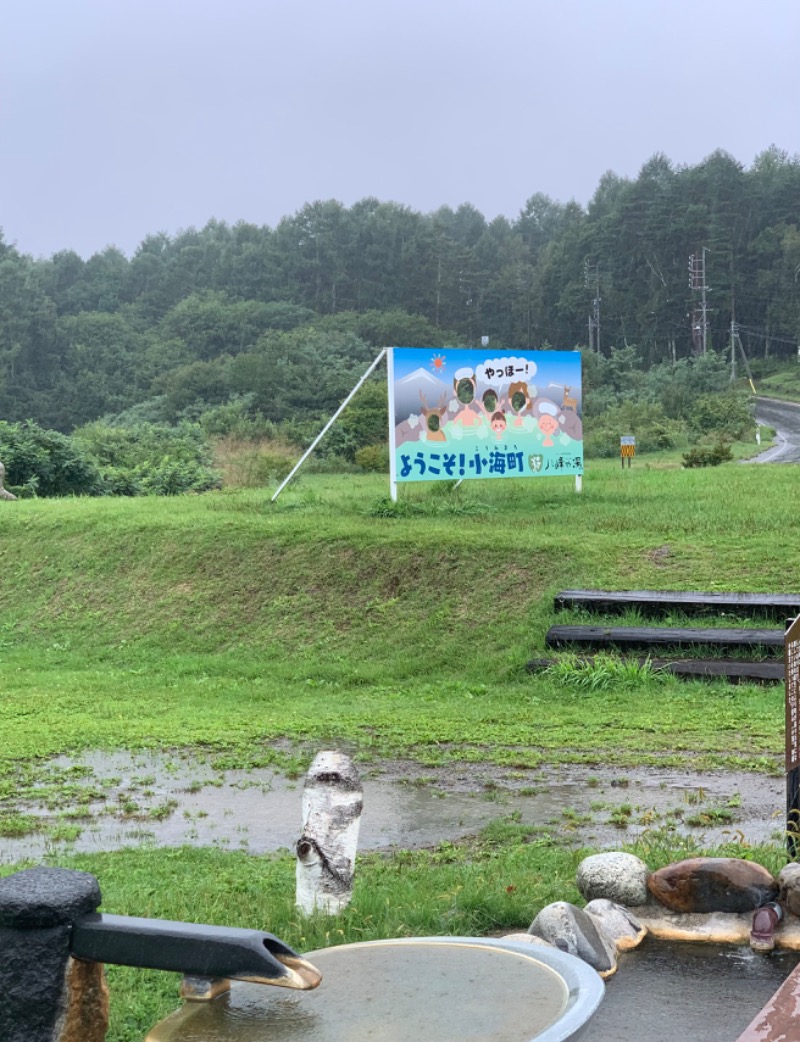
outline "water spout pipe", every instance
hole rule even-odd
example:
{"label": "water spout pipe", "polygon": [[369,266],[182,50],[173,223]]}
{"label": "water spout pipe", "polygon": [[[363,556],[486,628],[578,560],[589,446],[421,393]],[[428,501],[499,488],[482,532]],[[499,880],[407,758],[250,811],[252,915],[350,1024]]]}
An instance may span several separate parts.
{"label": "water spout pipe", "polygon": [[70,953],[79,959],[178,972],[209,978],[230,978],[303,990],[314,988],[320,983],[321,974],[287,945],[271,934],[253,930],[94,913],[75,920],[71,930]]}
{"label": "water spout pipe", "polygon": [[775,946],[774,932],[777,925],[783,918],[783,911],[780,905],[775,902],[769,902],[756,910],[754,914],[750,937],[750,947],[755,951],[765,952],[772,951]]}

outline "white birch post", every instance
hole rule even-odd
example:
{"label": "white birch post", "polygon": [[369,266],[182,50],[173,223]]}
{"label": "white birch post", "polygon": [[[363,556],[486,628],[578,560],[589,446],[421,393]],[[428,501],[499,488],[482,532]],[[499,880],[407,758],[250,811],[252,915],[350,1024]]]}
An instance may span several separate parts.
{"label": "white birch post", "polygon": [[303,831],[296,845],[296,905],[306,916],[318,911],[328,914],[336,914],[346,907],[351,898],[361,812],[363,808],[363,790],[358,772],[349,757],[337,751],[324,751],[317,754],[307,774],[303,791],[302,806]]}

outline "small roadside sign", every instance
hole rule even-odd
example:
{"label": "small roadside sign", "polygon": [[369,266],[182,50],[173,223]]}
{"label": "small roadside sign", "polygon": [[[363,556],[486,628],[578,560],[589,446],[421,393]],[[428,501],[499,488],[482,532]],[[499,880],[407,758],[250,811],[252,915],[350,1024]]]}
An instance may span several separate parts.
{"label": "small roadside sign", "polygon": [[624,469],[626,458],[628,461],[628,466],[630,469],[631,462],[635,455],[635,451],[636,441],[635,436],[630,435],[620,436],[620,448],[621,464]]}

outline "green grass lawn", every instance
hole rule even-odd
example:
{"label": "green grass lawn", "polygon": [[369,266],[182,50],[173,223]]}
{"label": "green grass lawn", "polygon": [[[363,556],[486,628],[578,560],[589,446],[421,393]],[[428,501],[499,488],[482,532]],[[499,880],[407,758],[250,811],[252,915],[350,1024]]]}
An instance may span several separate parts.
{"label": "green grass lawn", "polygon": [[800,373],[798,373],[796,365],[792,365],[791,367],[765,377],[760,378],[757,382],[758,393],[764,395],[791,401],[800,401]]}
{"label": "green grass lawn", "polygon": [[260,747],[276,738],[354,742],[365,755],[478,756],[507,763],[507,757],[563,759],[613,756],[644,763],[648,755],[704,754],[712,762],[759,762],[781,751],[781,693],[773,688],[623,678],[609,691],[590,693],[559,678],[526,674],[527,659],[543,653],[554,593],[564,587],[790,591],[800,582],[793,467],[734,465],[696,472],[637,464],[631,471],[600,463],[589,467],[580,496],[571,480],[478,483],[458,488],[403,488],[393,515],[379,477],[308,478],[271,506],[268,493],[211,494],[177,499],[23,501],[3,505],[0,635],[3,665],[1,783],[44,756],[87,748],[209,745],[250,763],[265,755]]}
{"label": "green grass lawn", "polygon": [[[386,479],[369,476],[304,477],[272,505],[269,491],[221,492],[175,499],[29,500],[0,504],[0,656],[0,826],[34,785],[66,786],[68,779],[47,771],[47,757],[85,749],[205,748],[225,767],[276,763],[295,773],[306,768],[309,750],[344,740],[363,762],[391,755],[438,763],[457,758],[527,767],[550,762],[732,766],[779,771],[783,742],[783,691],[776,687],[681,682],[640,671],[606,669],[602,682],[588,684],[567,670],[534,676],[525,671],[527,659],[543,655],[546,630],[554,623],[553,594],[565,587],[639,588],[794,592],[800,585],[800,544],[797,540],[795,466],[730,466],[682,471],[674,458],[650,457],[623,471],[617,461],[589,464],[580,496],[572,479],[403,487],[398,505],[388,502]],[[294,912],[291,857],[266,858],[216,850],[143,850],[50,859],[96,872],[108,911],[266,927],[303,950],[338,940],[406,933],[464,933],[527,925],[540,905],[558,898],[571,899],[576,855],[546,836],[522,836],[511,823],[477,842],[412,854],[362,857],[357,900],[341,920],[299,923]],[[132,971],[112,970],[114,1023],[109,1042],[133,1042],[176,1002],[174,981]],[[679,849],[672,842],[648,855],[664,863]]]}

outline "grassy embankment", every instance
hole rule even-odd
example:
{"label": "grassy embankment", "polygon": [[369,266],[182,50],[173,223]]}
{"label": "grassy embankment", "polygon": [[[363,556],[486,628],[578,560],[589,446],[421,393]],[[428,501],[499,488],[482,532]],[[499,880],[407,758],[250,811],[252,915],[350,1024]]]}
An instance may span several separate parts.
{"label": "grassy embankment", "polygon": [[[783,696],[780,688],[687,683],[634,674],[598,691],[560,677],[526,675],[525,661],[542,652],[555,592],[563,587],[759,590],[794,590],[800,580],[793,467],[730,466],[687,472],[670,462],[638,460],[629,472],[615,463],[590,464],[579,497],[571,480],[402,489],[400,507],[387,505],[383,478],[305,478],[272,506],[267,492],[220,493],[182,499],[33,501],[3,504],[0,633],[2,653],[0,797],[9,816],[21,794],[45,780],[57,792],[71,781],[45,771],[43,757],[90,748],[203,747],[225,765],[275,764],[302,770],[311,749],[344,740],[366,760],[392,755],[437,763],[453,758],[533,767],[542,762],[661,763],[776,770],[782,746]],[[526,925],[539,906],[556,898],[571,899],[576,853],[507,821],[473,844],[361,861],[356,899],[342,920],[299,923],[292,909],[293,867],[290,856],[265,859],[222,850],[134,851],[51,859],[98,874],[108,911],[264,926],[304,950],[337,940],[405,933],[473,932]],[[112,969],[113,1042],[131,1042],[175,1003],[175,984],[167,976]],[[647,855],[651,861],[672,857],[677,849],[656,838]],[[780,850],[759,854],[779,862]]]}
{"label": "grassy embankment", "polygon": [[800,373],[796,364],[792,364],[779,372],[760,378],[757,382],[758,393],[770,397],[778,398],[796,402],[800,402]]}

